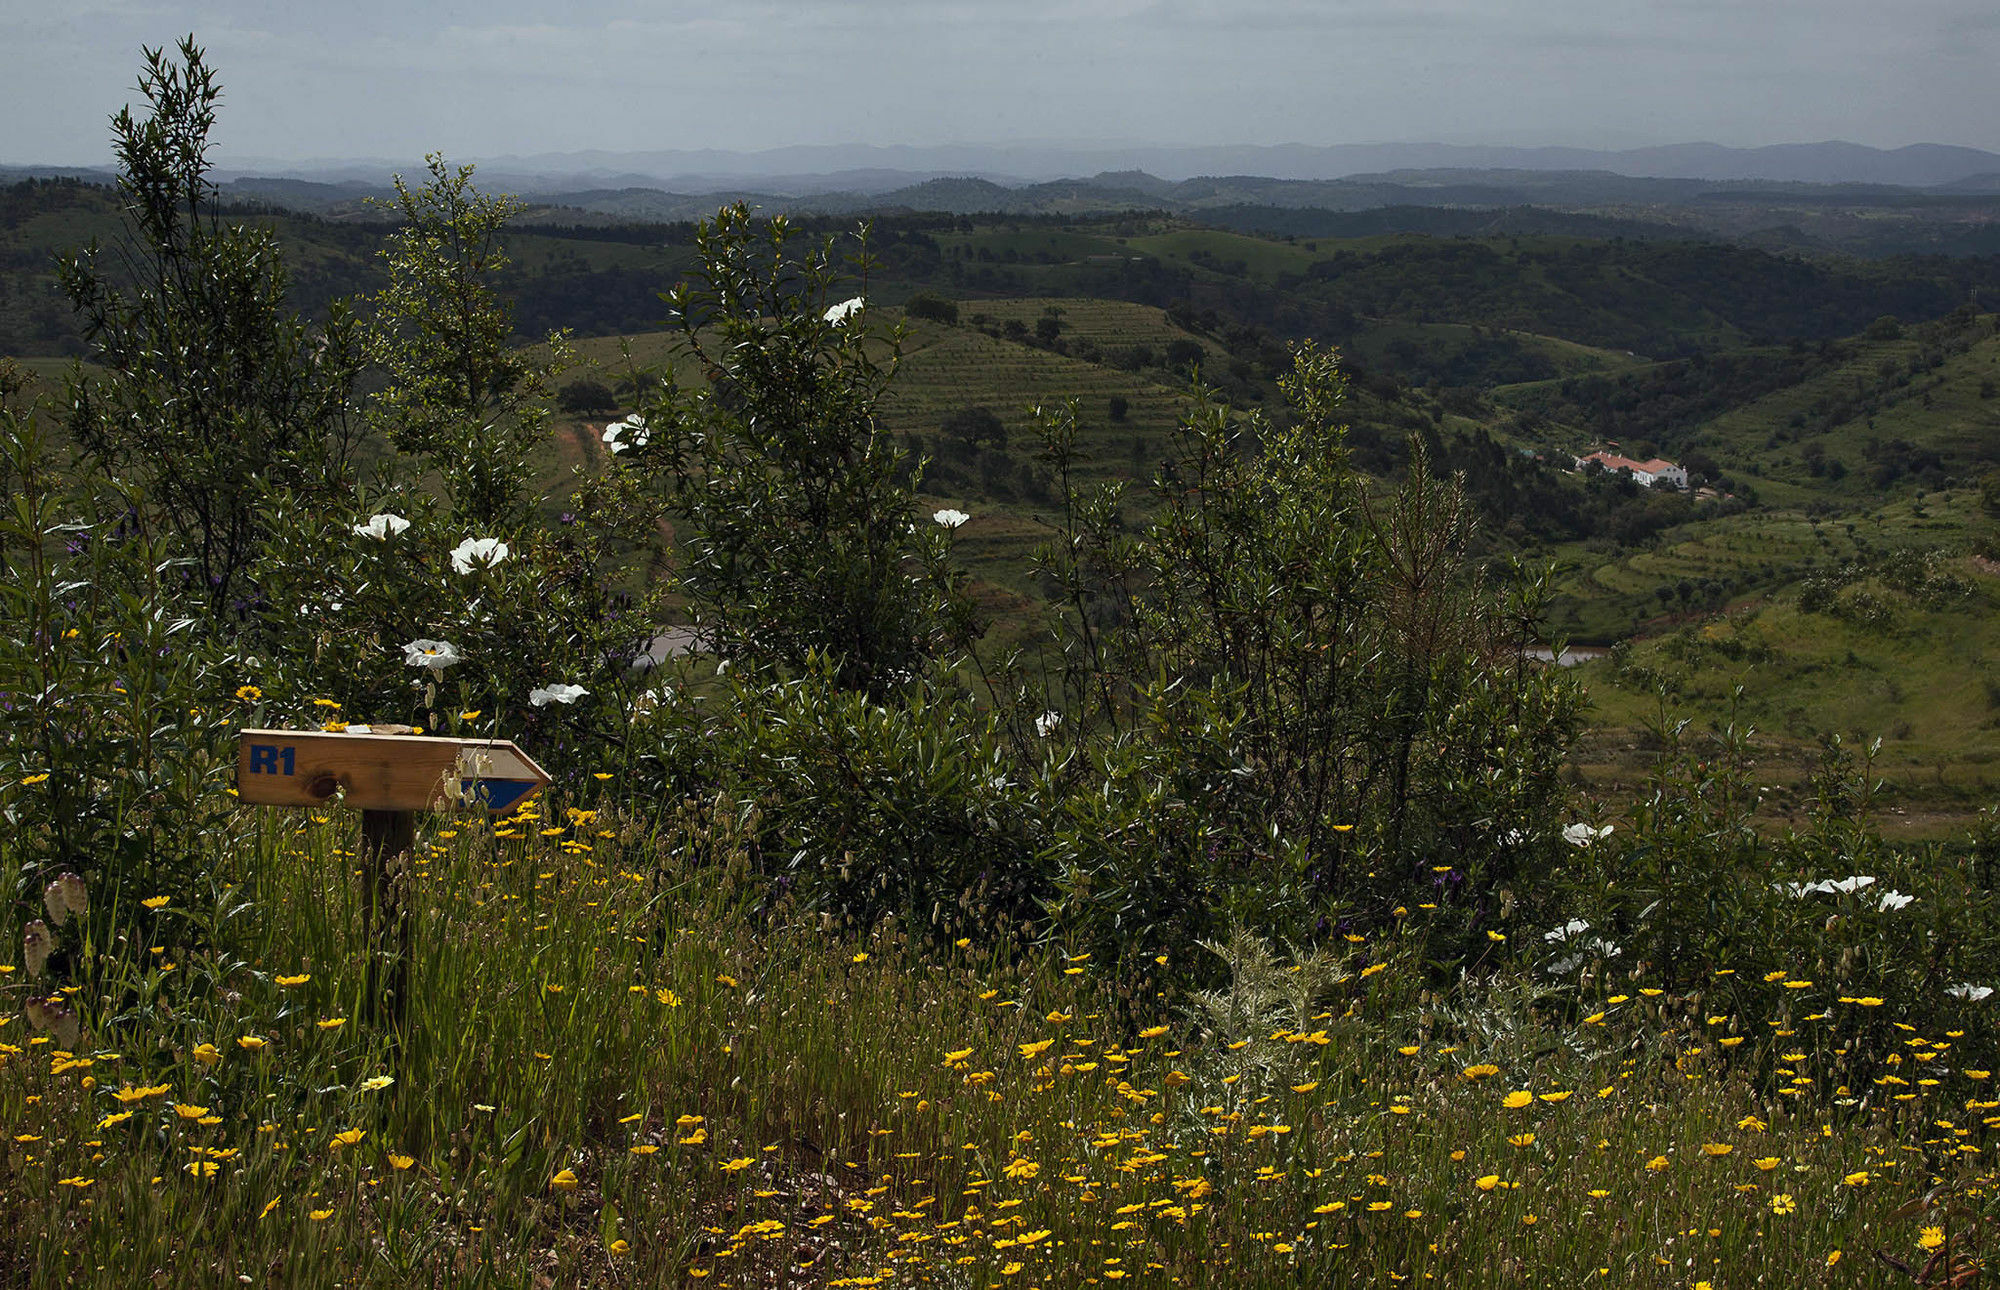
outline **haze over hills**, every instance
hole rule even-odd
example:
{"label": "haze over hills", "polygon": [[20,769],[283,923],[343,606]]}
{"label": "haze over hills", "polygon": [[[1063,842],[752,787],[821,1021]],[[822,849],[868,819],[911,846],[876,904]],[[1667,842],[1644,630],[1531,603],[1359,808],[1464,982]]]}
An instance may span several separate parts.
{"label": "haze over hills", "polygon": [[[794,149],[775,154],[570,154],[480,162],[480,185],[528,199],[527,225],[669,224],[706,217],[723,203],[741,201],[761,212],[844,218],[910,212],[1037,217],[1155,211],[1191,217],[1215,226],[1279,236],[1361,236],[1397,232],[1452,236],[1535,233],[1634,238],[1717,237],[1778,250],[1830,250],[1870,257],[1908,253],[1974,255],[2000,254],[2000,156],[1971,149],[1913,148],[1891,153],[1845,145],[1740,150],[1696,146],[1607,155],[1556,149],[1349,149],[1348,157],[1450,153],[1461,161],[1510,159],[1514,166],[1436,166],[1352,173],[1333,178],[1288,178],[1248,169],[1176,179],[1138,168],[1056,179],[879,167],[724,178],[714,172],[663,179],[612,163],[669,171],[677,158],[749,168],[857,159],[840,149]],[[214,172],[225,199],[347,221],[381,222],[393,166],[371,162]],[[1711,172],[1770,172],[1766,177],[1708,178],[1533,165],[1580,158],[1653,169],[1696,169],[1704,156]],[[0,167],[0,182],[59,175],[108,185],[111,172],[92,167]],[[935,151],[875,149],[875,161],[946,160]],[[1930,180],[1956,176],[1930,185],[1888,183],[1884,173]],[[1210,160],[1259,163],[1239,154]],[[588,163],[603,163],[602,171],[578,173]],[[1808,181],[1802,172],[1840,177]]]}
{"label": "haze over hills", "polygon": [[[474,158],[486,182],[534,195],[574,190],[664,187],[691,195],[753,189],[786,197],[826,193],[885,193],[933,179],[973,177],[1011,186],[1134,171],[1171,183],[1203,176],[1250,175],[1279,180],[1318,181],[1422,171],[1602,172],[1634,179],[1896,185],[1920,188],[1969,185],[1972,191],[1992,191],[2000,180],[2000,154],[1973,148],[1921,143],[1888,150],[1832,140],[1748,148],[1692,143],[1619,150],[1451,145],[1439,143],[1182,147],[1145,144],[975,144],[933,147],[852,145],[790,147],[750,152],[707,149],[622,152],[597,150]],[[217,167],[218,179],[283,178],[323,183],[381,185],[391,173],[421,171],[420,161],[376,158],[306,160],[241,156]],[[39,165],[0,168],[0,173],[111,175],[109,166]]]}
{"label": "haze over hills", "polygon": [[1748,148],[1695,143],[1615,151],[1546,147],[1529,148],[1424,144],[1283,145],[1234,147],[969,145],[960,147],[803,147],[744,153],[702,150],[637,153],[582,152],[488,159],[490,170],[524,175],[594,177],[621,183],[644,178],[698,191],[703,184],[734,188],[749,178],[777,191],[810,191],[814,187],[850,188],[899,187],[922,175],[974,175],[997,180],[1040,181],[1082,177],[1106,171],[1141,170],[1168,180],[1236,174],[1300,180],[1336,179],[1356,174],[1437,169],[1600,170],[1633,177],[1933,186],[2000,172],[2000,155],[1970,148],[1921,143],[1887,151],[1838,141]]}

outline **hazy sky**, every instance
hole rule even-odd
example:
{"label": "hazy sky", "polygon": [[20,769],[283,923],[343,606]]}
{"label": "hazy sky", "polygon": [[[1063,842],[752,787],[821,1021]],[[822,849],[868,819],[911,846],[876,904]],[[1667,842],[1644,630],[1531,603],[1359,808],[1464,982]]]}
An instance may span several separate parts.
{"label": "hazy sky", "polygon": [[0,0],[0,162],[107,161],[107,116],[132,98],[140,47],[196,33],[229,91],[216,135],[218,158],[411,158],[434,148],[459,158],[587,149],[756,149],[794,144],[1061,141],[1176,143],[1453,142],[1615,147],[1700,140],[1742,145],[1840,138],[1884,147],[1922,141],[2000,147],[2000,4],[1993,0],[1072,0],[584,0],[565,6],[501,0]]}

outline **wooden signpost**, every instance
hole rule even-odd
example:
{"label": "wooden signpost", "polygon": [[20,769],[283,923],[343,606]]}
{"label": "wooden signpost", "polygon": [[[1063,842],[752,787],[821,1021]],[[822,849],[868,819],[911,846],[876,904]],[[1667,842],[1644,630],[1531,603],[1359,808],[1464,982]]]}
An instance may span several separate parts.
{"label": "wooden signpost", "polygon": [[498,814],[510,811],[551,782],[550,776],[511,741],[443,738],[407,734],[249,729],[240,733],[236,789],[243,804],[302,807],[335,805],[361,810],[364,887],[364,934],[370,943],[364,992],[370,1009],[399,1029],[406,1010],[409,921],[393,881],[414,845],[414,812],[470,806]]}
{"label": "wooden signpost", "polygon": [[240,734],[236,784],[242,803],[259,805],[310,806],[337,804],[366,811],[410,812],[479,804],[496,813],[509,811],[550,782],[550,776],[512,742],[391,734],[249,729]]}

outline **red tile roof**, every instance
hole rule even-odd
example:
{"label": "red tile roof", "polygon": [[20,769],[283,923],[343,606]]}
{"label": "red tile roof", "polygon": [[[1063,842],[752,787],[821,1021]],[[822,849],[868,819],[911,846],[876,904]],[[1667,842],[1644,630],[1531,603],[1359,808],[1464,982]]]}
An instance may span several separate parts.
{"label": "red tile roof", "polygon": [[1641,462],[1608,452],[1598,452],[1582,457],[1580,461],[1598,461],[1608,472],[1624,469],[1656,475],[1668,470],[1677,468],[1677,464],[1668,460],[1657,458]]}

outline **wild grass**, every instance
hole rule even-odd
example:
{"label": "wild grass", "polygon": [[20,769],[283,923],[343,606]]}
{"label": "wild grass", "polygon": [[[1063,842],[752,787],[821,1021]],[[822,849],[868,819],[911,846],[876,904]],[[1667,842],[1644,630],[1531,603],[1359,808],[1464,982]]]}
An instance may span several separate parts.
{"label": "wild grass", "polygon": [[369,1017],[351,814],[246,811],[233,837],[200,844],[214,881],[205,907],[146,909],[125,892],[57,933],[74,947],[75,1035],[9,1030],[0,1075],[7,1153],[9,1281],[32,1286],[240,1282],[309,1286],[629,1284],[1054,1286],[1380,1283],[1820,1286],[1881,1283],[1895,1266],[1971,1274],[1990,1241],[1994,1053],[1956,1028],[1922,1033],[1898,1023],[1898,1002],[1835,997],[1773,958],[1785,1006],[1761,1016],[1722,977],[1669,993],[1638,973],[1592,972],[1569,1004],[1520,976],[1444,989],[1399,948],[1424,911],[1335,951],[1289,957],[1244,936],[1220,946],[1229,985],[1208,995],[1135,993],[1132,975],[1052,946],[1022,951],[1004,931],[947,945],[918,927],[827,928],[751,882],[727,811],[688,808],[667,824],[640,827],[607,801],[585,809],[542,805],[506,821],[429,817],[402,889],[415,921],[409,1012],[401,1032]]}

